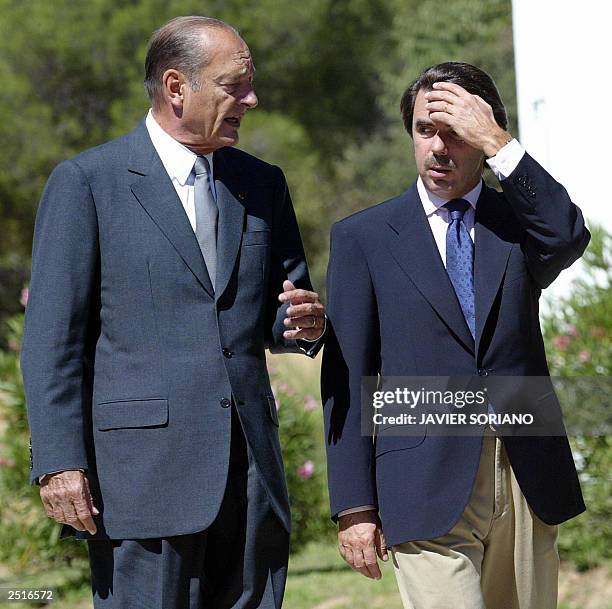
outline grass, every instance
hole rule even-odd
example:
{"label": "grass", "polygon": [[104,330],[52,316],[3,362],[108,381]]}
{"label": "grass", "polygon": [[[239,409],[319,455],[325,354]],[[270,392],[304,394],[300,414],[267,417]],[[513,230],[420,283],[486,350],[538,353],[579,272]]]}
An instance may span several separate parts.
{"label": "grass", "polygon": [[[382,564],[383,578],[378,581],[368,579],[350,569],[341,559],[334,543],[312,543],[300,553],[291,557],[284,605],[284,609],[402,609],[391,562]],[[609,570],[603,567],[584,572],[579,572],[564,564],[561,571],[559,609],[612,609],[612,583]],[[47,607],[53,609],[92,609],[91,593],[88,586],[75,590],[65,591],[56,588],[58,599]],[[19,587],[41,587],[43,580],[50,581],[60,579],[51,572],[40,576],[19,580]],[[0,571],[0,588],[16,580],[8,576],[7,571]],[[0,609],[9,609],[17,604],[0,603]],[[19,602],[20,608],[39,606]]]}
{"label": "grass", "polygon": [[329,543],[323,544],[318,543],[307,546],[299,555],[291,557],[284,606],[289,609],[403,609],[398,593],[391,563],[381,563],[383,575],[381,580],[375,581],[367,578],[351,570],[340,557],[335,544]]}

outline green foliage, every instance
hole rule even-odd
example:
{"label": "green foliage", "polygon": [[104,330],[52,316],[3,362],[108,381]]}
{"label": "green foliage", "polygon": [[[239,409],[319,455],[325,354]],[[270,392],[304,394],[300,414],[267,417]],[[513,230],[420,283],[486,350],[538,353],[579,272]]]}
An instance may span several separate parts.
{"label": "green foliage", "polygon": [[29,574],[37,573],[36,585],[63,586],[82,585],[88,574],[86,545],[73,540],[59,540],[60,526],[47,518],[39,497],[38,486],[31,486],[29,480],[29,436],[25,403],[18,358],[23,319],[23,314],[8,320],[8,351],[0,351],[0,563],[7,564],[13,574],[19,576],[21,586]]}
{"label": "green foliage", "polygon": [[[612,334],[609,329],[612,316],[612,237],[600,228],[594,228],[592,241],[583,259],[584,272],[572,287],[571,295],[555,303],[555,313],[545,320],[544,327],[550,369],[553,376],[568,377],[612,377]],[[596,566],[610,560],[610,549],[612,545],[612,527],[610,498],[612,494],[612,438],[608,436],[592,436],[583,435],[572,438],[572,442],[588,512],[561,526],[560,550],[562,557],[572,560],[577,566],[584,569]],[[584,404],[566,404],[566,407],[581,408]]]}
{"label": "green foliage", "polygon": [[330,521],[322,427],[320,402],[312,396],[297,394],[293,388],[286,383],[273,384],[273,389],[277,403],[280,425],[280,435],[291,507],[292,523],[291,550],[295,552],[303,548],[308,542],[322,539],[335,533],[335,529]]}
{"label": "green foliage", "polygon": [[456,0],[442,10],[434,0],[307,0],[301,3],[243,0],[53,0],[0,0],[0,76],[5,85],[0,94],[0,221],[3,227],[0,260],[23,265],[29,256],[35,211],[46,177],[57,163],[85,149],[128,132],[144,115],[148,106],[142,85],[145,45],[152,31],[171,18],[183,14],[209,14],[236,25],[251,47],[257,68],[257,89],[261,105],[244,121],[241,147],[280,165],[285,170],[294,198],[316,289],[323,287],[330,222],[403,191],[415,176],[410,150],[412,144],[403,130],[398,109],[400,93],[425,65],[452,58],[473,61],[491,71],[514,115],[514,78],[511,41],[510,0]]}

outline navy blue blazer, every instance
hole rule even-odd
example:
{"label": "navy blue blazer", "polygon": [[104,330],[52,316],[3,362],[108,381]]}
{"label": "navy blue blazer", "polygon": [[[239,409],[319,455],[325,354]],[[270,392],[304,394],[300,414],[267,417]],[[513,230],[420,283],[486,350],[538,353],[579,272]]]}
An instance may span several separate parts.
{"label": "navy blue blazer", "polygon": [[[512,175],[502,182],[502,194],[484,185],[476,207],[475,246],[476,338],[472,337],[438,251],[415,185],[402,195],[348,217],[333,226],[327,288],[329,329],[323,360],[322,377],[331,512],[334,516],[343,510],[365,504],[377,505],[388,544],[443,536],[457,522],[468,501],[478,467],[483,437],[429,437],[425,425],[421,434],[406,437],[382,435],[375,440],[360,431],[361,380],[363,376],[549,376],[538,315],[538,301],[542,290],[582,254],[590,238],[579,209],[572,203],[565,189],[526,153]],[[530,507],[545,523],[556,524],[585,510],[567,437],[508,437],[503,440],[515,474]],[[559,408],[551,384],[542,396],[552,409]]]}
{"label": "navy blue blazer", "polygon": [[[237,149],[225,148],[214,152],[215,185],[219,204],[218,263],[215,294],[192,227],[143,123],[131,133],[60,164],[49,178],[36,219],[32,273],[21,360],[32,440],[32,480],[49,471],[86,468],[100,516],[98,537],[147,538],[186,534],[206,529],[217,514],[225,490],[230,452],[231,402],[235,406],[274,510],[285,527],[290,528],[289,507],[278,435],[278,419],[265,362],[265,347],[274,352],[299,351],[296,342],[283,339],[285,309],[277,300],[285,278],[302,288],[311,289],[304,252],[283,171]],[[308,354],[314,355],[321,344],[315,343]]]}

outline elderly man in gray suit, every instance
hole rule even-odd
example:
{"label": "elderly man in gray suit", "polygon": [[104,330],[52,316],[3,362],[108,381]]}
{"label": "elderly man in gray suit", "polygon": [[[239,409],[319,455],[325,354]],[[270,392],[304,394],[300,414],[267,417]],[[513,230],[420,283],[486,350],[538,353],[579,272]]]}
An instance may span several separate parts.
{"label": "elderly man in gray suit", "polygon": [[32,482],[40,482],[41,498],[49,516],[64,524],[63,532],[88,540],[95,609],[280,608],[286,576],[290,515],[278,435],[278,419],[264,359],[265,347],[274,352],[301,351],[313,357],[323,342],[324,310],[312,289],[293,207],[281,170],[234,148],[244,113],[258,103],[253,87],[254,66],[248,47],[231,26],[207,17],[177,17],[153,34],[147,54],[145,84],[153,109],[132,133],[63,162],[53,171],[42,197],[35,228],[30,296],[26,316],[22,363],[32,440]]}

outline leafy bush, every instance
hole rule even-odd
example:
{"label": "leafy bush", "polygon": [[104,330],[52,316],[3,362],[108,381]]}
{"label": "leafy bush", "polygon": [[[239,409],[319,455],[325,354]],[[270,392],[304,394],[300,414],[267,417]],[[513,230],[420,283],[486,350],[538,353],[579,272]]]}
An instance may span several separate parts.
{"label": "leafy bush", "polygon": [[7,351],[0,351],[0,563],[5,563],[22,584],[28,574],[37,573],[36,585],[50,585],[59,587],[84,584],[88,574],[86,544],[73,539],[59,540],[60,526],[47,517],[39,497],[39,487],[29,485],[29,435],[24,395],[19,364],[19,349],[22,331],[23,314],[8,319]]}
{"label": "leafy bush", "polygon": [[[612,338],[610,327],[612,316],[612,271],[610,265],[612,257],[612,236],[598,228],[594,228],[592,241],[583,259],[584,273],[579,280],[575,281],[570,295],[555,303],[555,312],[544,321],[544,330],[551,375],[563,377],[612,377]],[[581,569],[591,568],[609,560],[612,546],[612,531],[610,501],[612,494],[612,441],[610,436],[588,436],[584,434],[571,439],[588,512],[562,525],[559,545],[562,558],[571,560]],[[569,408],[580,408],[583,404],[564,404]]]}
{"label": "leafy bush", "polygon": [[297,394],[287,383],[272,384],[277,403],[280,425],[280,436],[290,500],[292,517],[292,528],[291,547],[294,552],[302,548],[307,543],[335,533],[329,514],[321,408],[319,400],[310,395],[305,396]]}

